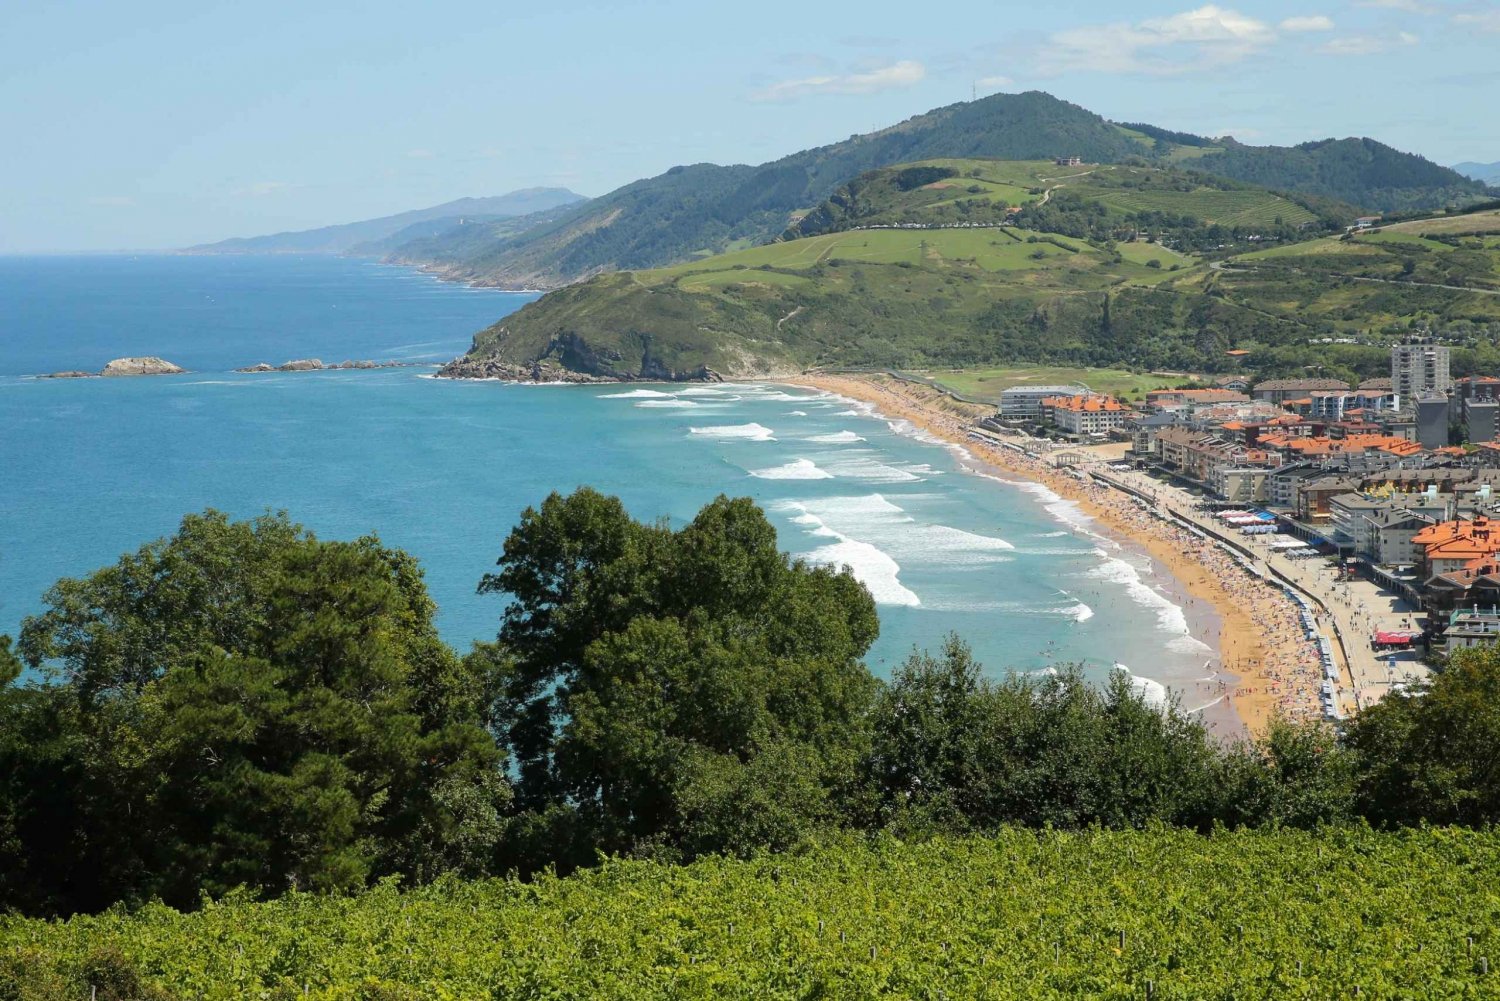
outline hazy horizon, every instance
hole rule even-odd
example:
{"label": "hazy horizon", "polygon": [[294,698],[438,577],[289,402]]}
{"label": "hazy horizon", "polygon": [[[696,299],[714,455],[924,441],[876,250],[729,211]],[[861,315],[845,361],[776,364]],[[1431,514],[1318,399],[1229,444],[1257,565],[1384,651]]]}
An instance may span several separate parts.
{"label": "hazy horizon", "polygon": [[22,152],[0,163],[0,253],[172,250],[199,243],[352,222],[447,202],[539,186],[566,187],[591,197],[686,162],[756,163],[867,131],[979,94],[1040,89],[1117,121],[1137,121],[1257,144],[1289,144],[1334,136],[1368,136],[1442,164],[1500,161],[1500,135],[1474,134],[1500,90],[1491,56],[1500,38],[1500,4],[1381,0],[1320,4],[1202,5],[1150,2],[1122,14],[1112,4],[1084,2],[1003,11],[961,0],[940,19],[912,20],[909,6],[883,0],[849,11],[768,1],[751,20],[675,0],[607,9],[578,3],[514,14],[460,1],[420,9],[380,1],[355,19],[311,6],[277,2],[255,9],[156,1],[125,8],[95,3],[0,13],[0,78],[9,94],[0,119]]}

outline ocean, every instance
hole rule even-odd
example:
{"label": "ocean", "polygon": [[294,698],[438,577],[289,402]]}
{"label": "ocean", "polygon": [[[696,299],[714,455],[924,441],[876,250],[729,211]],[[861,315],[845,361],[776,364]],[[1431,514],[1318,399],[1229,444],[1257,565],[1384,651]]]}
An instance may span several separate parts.
{"label": "ocean", "polygon": [[[240,375],[233,368],[305,357],[434,363],[462,354],[473,333],[536,297],[446,284],[412,271],[359,261],[317,257],[90,256],[0,259],[0,632],[14,632],[56,578],[84,574],[173,529],[184,513],[213,507],[243,518],[282,509],[324,538],[375,534],[421,558],[445,638],[461,648],[495,634],[503,601],[474,593],[524,507],[585,484],[620,496],[636,517],[683,523],[715,495],[751,496],[767,511],[787,552],[853,569],[878,602],[882,629],[868,666],[884,677],[915,648],[936,649],[950,631],[965,638],[994,677],[1079,663],[1094,680],[1123,669],[1154,699],[1172,689],[1189,709],[1216,702],[1217,628],[1142,551],[1110,540],[1073,506],[1040,486],[977,475],[972,458],[868,407],[811,390],[770,384],[534,386],[434,379],[429,368]],[[37,373],[88,368],[128,355],[158,355],[190,369],[189,375],[127,379],[45,380]],[[1232,727],[1220,703],[1210,717]]]}

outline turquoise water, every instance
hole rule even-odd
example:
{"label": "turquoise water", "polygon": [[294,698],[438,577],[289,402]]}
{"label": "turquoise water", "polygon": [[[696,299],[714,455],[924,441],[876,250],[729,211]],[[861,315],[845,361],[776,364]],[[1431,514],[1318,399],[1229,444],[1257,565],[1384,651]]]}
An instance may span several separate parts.
{"label": "turquoise water", "polygon": [[[878,600],[883,632],[869,662],[882,675],[914,647],[935,647],[950,630],[968,639],[991,672],[1043,670],[1059,662],[1082,662],[1096,678],[1122,663],[1140,677],[1181,689],[1189,708],[1210,699],[1193,688],[1213,656],[1213,626],[1184,616],[1182,600],[1146,556],[1103,539],[1075,509],[1037,487],[1000,482],[964,471],[973,460],[840,398],[778,385],[533,386],[435,380],[425,368],[237,376],[234,366],[299,357],[429,360],[460,354],[473,332],[533,297],[447,286],[404,270],[320,258],[0,258],[0,631],[13,631],[54,578],[84,573],[173,528],[183,513],[212,506],[244,517],[279,508],[327,538],[372,532],[422,558],[444,636],[459,646],[494,634],[502,602],[473,593],[522,507],[585,483],[622,497],[634,515],[682,522],[718,493],[752,496],[767,510],[787,551],[853,568]],[[122,380],[37,380],[31,373],[101,365],[125,354],[157,354],[193,369],[192,375]]]}

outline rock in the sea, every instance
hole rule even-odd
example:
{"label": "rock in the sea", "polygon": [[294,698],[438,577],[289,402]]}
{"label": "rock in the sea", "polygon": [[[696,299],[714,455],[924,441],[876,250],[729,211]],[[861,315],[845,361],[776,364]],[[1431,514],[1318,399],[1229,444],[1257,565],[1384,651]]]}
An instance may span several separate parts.
{"label": "rock in the sea", "polygon": [[111,360],[100,373],[104,377],[183,374],[186,370],[174,364],[157,357],[131,357]]}
{"label": "rock in the sea", "polygon": [[280,371],[307,371],[320,370],[325,367],[320,359],[299,359],[286,362],[277,368]]}
{"label": "rock in the sea", "polygon": [[75,370],[52,373],[42,376],[42,378],[59,379],[88,378],[97,377],[98,373]]}
{"label": "rock in the sea", "polygon": [[262,362],[255,365],[236,369],[235,371],[241,373],[264,373],[276,371],[274,367],[267,363]]}

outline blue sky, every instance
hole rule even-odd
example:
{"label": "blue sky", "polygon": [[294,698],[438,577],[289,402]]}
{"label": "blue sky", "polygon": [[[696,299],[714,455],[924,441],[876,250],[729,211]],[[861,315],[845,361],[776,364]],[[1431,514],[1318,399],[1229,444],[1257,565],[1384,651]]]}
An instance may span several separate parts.
{"label": "blue sky", "polygon": [[1369,135],[1443,162],[1500,160],[1500,5],[1496,0],[1309,0],[1201,5],[1188,2],[997,4],[994,0],[710,3],[669,0],[615,3],[375,2],[83,2],[12,0],[0,12],[0,252],[152,248],[356,220],[449,200],[541,184],[569,186],[590,196],[683,162],[758,162],[891,123],[979,92],[1043,89],[1108,116],[1259,143],[1287,143],[1335,135]]}

